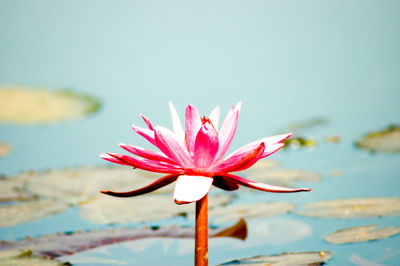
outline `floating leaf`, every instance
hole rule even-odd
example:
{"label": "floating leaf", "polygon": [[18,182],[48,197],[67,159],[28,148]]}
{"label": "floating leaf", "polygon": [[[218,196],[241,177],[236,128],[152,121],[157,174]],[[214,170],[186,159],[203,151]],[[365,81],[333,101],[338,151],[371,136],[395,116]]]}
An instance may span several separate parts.
{"label": "floating leaf", "polygon": [[367,226],[361,226],[348,228],[339,230],[326,236],[325,239],[328,242],[336,244],[352,243],[357,242],[362,242],[380,239],[388,237],[400,233],[400,228],[396,226],[394,227],[388,227],[380,229],[375,230],[379,225],[369,225]]}
{"label": "floating leaf", "polygon": [[68,263],[62,263],[56,260],[49,259],[34,255],[33,254],[30,250],[21,251],[17,250],[9,250],[5,251],[0,251],[0,265],[7,266],[30,266],[35,265],[48,266],[52,266],[71,265]]}
{"label": "floating leaf", "polygon": [[326,125],[329,121],[329,119],[325,117],[316,117],[308,119],[298,122],[296,122],[290,123],[287,129],[291,131],[295,131],[297,132],[303,130],[310,129],[319,126]]}
{"label": "floating leaf", "polygon": [[325,142],[330,143],[339,143],[340,141],[340,137],[336,135],[331,135],[333,136],[328,136],[324,138]]}
{"label": "floating leaf", "polygon": [[258,182],[265,183],[278,186],[291,187],[295,186],[297,181],[303,181],[308,183],[313,182],[317,182],[321,179],[320,175],[312,171],[307,170],[285,169],[278,169],[274,168],[276,169],[271,169],[262,171],[249,169],[247,172],[247,175],[250,180]]}
{"label": "floating leaf", "polygon": [[342,175],[342,171],[340,170],[334,170],[330,172],[331,177],[332,176],[336,176],[334,177],[338,176],[341,176]]}
{"label": "floating leaf", "polygon": [[392,153],[400,153],[400,126],[396,125],[390,125],[387,129],[380,131],[372,132],[368,134],[361,140],[355,143],[357,147],[367,150],[371,152]]}
{"label": "floating leaf", "polygon": [[[139,170],[133,170],[128,167],[110,167],[100,166],[98,167],[90,167],[68,168],[56,170],[50,170],[38,172],[30,171],[6,178],[0,179],[0,190],[12,195],[24,198],[29,198],[33,195],[39,196],[45,198],[67,201],[74,203],[89,200],[91,197],[100,195],[100,190],[110,189],[113,190],[127,190],[147,185],[152,182],[157,176],[152,177]],[[7,197],[0,195],[0,200]],[[164,192],[161,189],[159,193]]]}
{"label": "floating leaf", "polygon": [[65,204],[49,201],[39,200],[41,201],[33,201],[23,202],[16,204],[8,205],[10,204],[0,204],[0,227],[4,227],[11,226],[35,220],[56,214],[61,212],[67,209],[67,206]]}
{"label": "floating leaf", "polygon": [[19,124],[40,124],[52,122],[76,119],[96,111],[100,108],[100,103],[92,97],[65,90],[59,91],[54,91],[42,88],[33,88],[21,86],[0,86],[0,122]]}
{"label": "floating leaf", "polygon": [[308,203],[300,207],[295,213],[301,215],[324,218],[359,218],[374,217],[391,216],[400,215],[400,198],[356,198],[352,199],[342,199]]}
{"label": "floating leaf", "polygon": [[332,257],[332,253],[329,251],[316,251],[312,252],[308,252],[292,253],[285,252],[280,254],[267,256],[258,256],[236,260],[233,260],[219,265],[237,265],[239,264],[252,265],[310,265],[314,266],[315,265],[321,265],[326,262]]}
{"label": "floating leaf", "polygon": [[234,221],[239,219],[244,218],[248,219],[255,218],[269,217],[283,214],[292,211],[294,208],[294,204],[286,202],[264,203],[266,202],[255,202],[257,203],[239,204],[224,206],[217,207],[209,211],[209,216],[215,218],[215,222],[219,222]]}
{"label": "floating leaf", "polygon": [[[146,222],[144,221],[160,220],[173,217],[175,216],[193,214],[195,210],[194,204],[178,205],[174,203],[171,195],[158,195],[150,194],[139,197],[125,198],[117,198],[104,195],[94,199],[86,204],[79,206],[81,214],[84,218],[92,222],[102,224],[123,223]],[[210,211],[216,206],[226,204],[232,200],[233,196],[228,194],[220,195],[210,195],[209,197]]]}
{"label": "floating leaf", "polygon": [[315,147],[316,145],[316,141],[312,138],[307,138],[303,137],[299,136],[301,137],[293,137],[285,140],[282,142],[286,145],[282,148],[286,148],[297,149],[301,147]]}
{"label": "floating leaf", "polygon": [[[119,199],[103,195],[99,191],[108,189],[118,191],[123,191],[145,186],[157,179],[157,175],[146,175],[143,171],[133,170],[128,167],[82,167],[73,169],[52,170],[40,172],[27,172],[15,176],[0,179],[0,202],[11,202],[35,200],[31,205],[44,210],[38,213],[38,217],[43,217],[63,210],[69,205],[79,205],[83,216],[89,220],[101,223],[122,223],[157,220],[194,212],[192,205],[180,206],[174,204],[171,195],[156,197],[142,197],[127,199]],[[1,226],[6,226],[6,221],[10,222],[10,225],[30,221],[38,218],[30,212],[28,203],[23,202],[19,204],[1,206],[0,217],[7,217],[11,212],[16,211],[23,214],[26,210],[26,216],[17,214],[18,220],[6,219]],[[211,200],[217,205],[229,202],[233,198],[232,194],[222,196],[210,196]],[[173,190],[173,184],[150,194],[155,195]],[[52,203],[56,211],[50,212]],[[35,201],[42,198],[44,201]]]}
{"label": "floating leaf", "polygon": [[3,142],[0,142],[0,158],[5,156],[9,154],[10,153],[12,149],[11,145],[8,144]]}
{"label": "floating leaf", "polygon": [[27,192],[26,187],[27,180],[24,178],[16,177],[10,178],[2,177],[4,178],[0,178],[0,202],[26,201],[27,200],[37,199],[37,196],[33,193],[31,193]]}
{"label": "floating leaf", "polygon": [[264,159],[258,161],[251,167],[252,171],[261,171],[268,170],[272,168],[275,168],[281,166],[281,164],[279,161],[271,159]]}
{"label": "floating leaf", "polygon": [[[172,226],[168,227],[162,227],[156,228],[152,227],[134,228],[122,228],[95,230],[83,232],[79,231],[71,233],[59,233],[52,235],[46,235],[36,238],[32,238],[28,237],[24,239],[14,242],[10,242],[4,241],[0,242],[0,252],[19,250],[31,250],[35,256],[51,258],[56,258],[62,256],[71,255],[75,253],[84,251],[98,247],[122,242],[150,238],[194,238],[195,230],[191,227],[185,227]],[[209,237],[230,237],[237,238],[244,240],[247,235],[247,225],[245,221],[241,220],[236,224],[228,228],[209,228]],[[236,233],[241,231],[241,235]]]}

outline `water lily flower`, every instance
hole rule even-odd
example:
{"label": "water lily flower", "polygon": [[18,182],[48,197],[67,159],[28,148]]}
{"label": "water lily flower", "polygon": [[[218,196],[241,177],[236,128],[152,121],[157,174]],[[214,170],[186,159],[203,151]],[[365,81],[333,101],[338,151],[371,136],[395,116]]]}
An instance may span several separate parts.
{"label": "water lily flower", "polygon": [[241,107],[241,102],[232,107],[226,117],[220,128],[219,124],[220,106],[215,107],[208,117],[201,117],[197,108],[190,104],[186,107],[185,118],[185,127],[184,130],[174,106],[170,101],[169,106],[172,117],[173,131],[161,126],[156,126],[145,116],[141,115],[148,128],[144,128],[133,125],[133,130],[155,146],[159,151],[155,151],[121,143],[120,147],[137,156],[131,156],[114,153],[101,154],[101,158],[114,163],[130,166],[148,171],[168,174],[145,187],[127,192],[101,191],[106,194],[119,197],[131,197],[151,192],[176,181],[173,198],[177,204],[193,203],[200,200],[208,193],[212,185],[225,190],[236,190],[240,185],[263,191],[281,193],[308,191],[312,190],[307,188],[285,188],[251,181],[231,173],[245,170],[254,165],[257,161],[270,155],[285,145],[281,142],[291,136],[291,133],[262,138],[246,145],[224,157],[232,141],[237,127],[238,117]]}

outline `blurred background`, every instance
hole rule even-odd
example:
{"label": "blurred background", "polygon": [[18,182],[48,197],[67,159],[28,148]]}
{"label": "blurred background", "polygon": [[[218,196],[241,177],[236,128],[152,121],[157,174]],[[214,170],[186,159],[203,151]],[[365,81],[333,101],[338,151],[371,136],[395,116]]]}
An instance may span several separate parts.
{"label": "blurred background", "polygon": [[[108,164],[99,158],[98,154],[106,151],[121,152],[117,144],[121,142],[151,147],[131,130],[131,124],[143,126],[139,113],[143,113],[155,123],[171,128],[168,101],[173,101],[182,118],[187,104],[192,103],[206,116],[215,106],[220,105],[223,117],[232,105],[244,101],[232,150],[261,137],[293,131],[295,139],[301,137],[311,141],[310,147],[299,147],[278,152],[272,157],[282,162],[285,167],[312,170],[322,175],[322,181],[315,184],[299,183],[298,186],[312,186],[313,192],[306,195],[289,196],[289,200],[301,203],[326,199],[357,197],[400,197],[400,159],[397,153],[372,153],[357,148],[354,144],[370,132],[382,130],[400,121],[400,1],[201,1],[29,1],[0,1],[0,87],[24,86],[30,89],[45,88],[49,91],[67,90],[92,97],[100,106],[96,111],[74,120],[29,123],[7,120],[0,121],[0,141],[10,145],[13,151],[0,159],[0,175],[15,175],[25,171]],[[376,244],[374,254],[367,245],[360,247],[360,254],[371,259],[390,247],[392,256],[375,262],[392,265],[400,262],[398,235],[385,244]],[[344,248],[336,248],[336,265],[346,264],[351,256]],[[18,229],[1,228],[0,235],[12,241],[25,235],[17,233]],[[323,240],[321,235],[312,235],[314,245],[308,249],[318,249]],[[382,224],[395,225],[399,222],[397,217],[393,217]],[[29,222],[23,231],[34,235],[44,233],[29,229]],[[266,253],[289,251],[285,248],[268,249]],[[230,252],[217,263],[235,258]],[[332,179],[332,170],[342,175]],[[333,136],[335,141],[324,141]],[[399,145],[397,136],[393,145]],[[65,224],[59,230],[69,229]],[[366,224],[357,220],[356,225]],[[371,222],[383,222],[375,218]]]}

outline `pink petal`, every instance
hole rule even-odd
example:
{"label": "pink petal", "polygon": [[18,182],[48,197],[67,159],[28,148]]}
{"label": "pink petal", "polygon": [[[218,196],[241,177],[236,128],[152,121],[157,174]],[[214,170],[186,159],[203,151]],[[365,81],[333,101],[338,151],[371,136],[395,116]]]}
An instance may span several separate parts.
{"label": "pink petal", "polygon": [[[228,158],[234,155],[234,154],[241,153],[251,150],[259,146],[261,144],[259,143],[264,143],[266,148],[263,155],[260,157],[263,158],[278,150],[273,150],[275,151],[271,152],[275,147],[274,145],[280,143],[291,136],[293,134],[291,133],[286,133],[288,134],[284,134],[273,136],[267,137],[250,143],[236,150],[227,156],[227,158]],[[278,148],[278,149],[282,147],[283,145]]]}
{"label": "pink petal", "polygon": [[183,169],[174,165],[166,163],[167,162],[160,162],[147,159],[139,158],[135,158],[130,156],[119,154],[111,153],[107,153],[108,155],[120,160],[121,161],[135,168],[139,168],[145,170],[153,172],[168,173],[178,174],[183,172]]}
{"label": "pink petal", "polygon": [[218,106],[214,108],[211,113],[210,112],[209,118],[211,121],[215,129],[218,130],[219,124],[220,111],[220,107]]}
{"label": "pink petal", "polygon": [[286,145],[283,143],[279,143],[277,144],[276,144],[268,146],[269,147],[265,149],[263,154],[260,159],[264,158],[274,153],[284,146]]}
{"label": "pink petal", "polygon": [[137,133],[143,137],[151,143],[156,146],[155,142],[154,131],[153,131],[149,129],[142,128],[134,125],[132,125],[132,129]]}
{"label": "pink petal", "polygon": [[125,144],[124,143],[120,143],[119,146],[127,151],[144,158],[152,160],[161,161],[176,165],[176,163],[165,156],[163,153],[155,151],[145,149],[141,147],[134,146]]}
{"label": "pink petal", "polygon": [[301,192],[303,191],[308,192],[312,190],[309,188],[289,188],[270,185],[256,182],[252,181],[230,174],[224,174],[223,176],[230,179],[235,182],[236,182],[241,185],[249,187],[255,189],[268,192],[280,193],[284,193]]}
{"label": "pink petal", "polygon": [[195,141],[198,131],[199,131],[202,124],[200,116],[198,109],[193,106],[189,104],[186,109],[185,116],[185,134],[186,142],[189,152],[189,153],[192,157],[194,153],[194,149]]}
{"label": "pink petal", "polygon": [[169,107],[172,119],[173,128],[175,133],[179,138],[184,139],[185,135],[180,119],[175,107],[172,102],[169,102]]}
{"label": "pink petal", "polygon": [[175,203],[180,204],[192,203],[201,199],[207,194],[213,182],[213,178],[209,177],[199,176],[193,176],[183,175],[178,177],[175,187],[174,192],[174,199]]}
{"label": "pink petal", "polygon": [[113,163],[124,165],[131,166],[130,164],[126,163],[125,162],[120,160],[120,159],[115,158],[107,154],[102,154],[98,155],[103,159]]}
{"label": "pink petal", "polygon": [[209,171],[216,174],[225,173],[229,173],[227,172],[242,170],[246,169],[251,166],[258,161],[264,152],[265,147],[262,142],[259,146],[251,150],[247,150],[246,152],[241,153],[237,153],[226,159],[220,162],[214,167],[212,167]]}
{"label": "pink petal", "polygon": [[239,185],[235,182],[229,179],[222,176],[213,176],[213,185],[221,189],[229,191],[237,190],[239,187]]}
{"label": "pink petal", "polygon": [[210,123],[206,122],[200,129],[196,137],[194,151],[193,159],[196,166],[203,169],[209,167],[212,163],[218,151],[218,135],[216,131]]}
{"label": "pink petal", "polygon": [[146,124],[150,130],[154,131],[154,127],[155,128],[153,124],[150,120],[151,119],[149,119],[142,114],[140,114]]}
{"label": "pink petal", "polygon": [[176,135],[168,129],[160,126],[157,126],[155,130],[155,141],[157,146],[164,154],[177,163],[183,167],[188,168],[193,167],[193,163],[185,146],[182,139],[178,139]]}
{"label": "pink petal", "polygon": [[231,170],[234,171],[242,171],[247,169],[252,166],[259,160],[277,151],[282,147],[285,145],[283,143],[279,143],[264,149],[264,151],[262,155],[247,163],[238,168]]}
{"label": "pink petal", "polygon": [[241,104],[239,102],[239,104],[231,109],[226,118],[219,132],[219,150],[216,156],[215,161],[219,161],[225,154],[229,148],[235,133],[237,125],[239,112]]}
{"label": "pink petal", "polygon": [[175,181],[178,177],[178,175],[171,174],[173,175],[168,175],[160,178],[155,181],[147,186],[144,187],[139,189],[127,192],[123,192],[105,191],[99,191],[102,193],[113,196],[120,197],[131,197],[149,193],[169,184]]}

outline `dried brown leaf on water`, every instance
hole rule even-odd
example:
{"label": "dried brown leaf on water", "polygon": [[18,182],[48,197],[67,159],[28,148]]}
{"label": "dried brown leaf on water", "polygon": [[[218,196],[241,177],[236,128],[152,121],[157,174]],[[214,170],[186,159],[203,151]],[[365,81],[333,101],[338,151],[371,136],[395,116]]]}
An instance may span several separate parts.
{"label": "dried brown leaf on water", "polygon": [[100,107],[99,101],[92,97],[87,95],[79,94],[69,90],[52,90],[45,88],[40,88],[21,86],[10,86],[0,85],[0,122],[16,124],[42,124],[46,123],[70,120],[76,119],[97,111]]}
{"label": "dried brown leaf on water", "polygon": [[0,158],[5,156],[9,154],[11,152],[12,148],[10,144],[4,142],[0,142]]}
{"label": "dried brown leaf on water", "polygon": [[[128,241],[150,238],[194,238],[194,228],[190,227],[169,226],[169,227],[118,228],[87,231],[85,232],[80,231],[68,233],[59,233],[51,235],[46,235],[36,238],[32,238],[28,237],[14,242],[0,241],[0,252],[20,250],[30,250],[36,256],[52,258],[69,255],[102,246]],[[241,220],[231,227],[215,228],[209,228],[209,237],[231,237],[243,240],[247,237],[247,225],[245,221]]]}
{"label": "dried brown leaf on water", "polygon": [[310,183],[320,181],[321,177],[319,174],[309,170],[275,168],[271,169],[262,171],[249,169],[247,172],[247,176],[250,180],[258,182],[265,183],[278,186],[291,187],[295,186],[298,181]]}
{"label": "dried brown leaf on water", "polygon": [[400,126],[396,125],[391,125],[386,129],[369,133],[365,135],[363,139],[356,142],[355,145],[359,148],[367,150],[371,152],[392,153],[400,153]]}
{"label": "dried brown leaf on water", "polygon": [[209,217],[212,217],[214,222],[221,222],[234,221],[243,218],[249,219],[254,218],[261,218],[274,216],[283,214],[292,211],[294,208],[294,204],[287,202],[273,202],[269,203],[265,202],[255,202],[253,203],[243,204],[239,204],[224,206],[220,206],[210,210],[209,213]]}
{"label": "dried brown leaf on water", "polygon": [[328,218],[356,218],[379,217],[400,215],[400,198],[392,197],[394,198],[362,198],[344,199],[332,200],[308,203],[300,207],[295,213],[301,215],[313,217]]}
{"label": "dried brown leaf on water", "polygon": [[[92,222],[100,224],[125,223],[143,222],[147,221],[160,220],[176,216],[183,215],[193,214],[195,210],[194,204],[178,205],[175,204],[170,194],[166,195],[148,194],[140,197],[124,198],[117,198],[104,195],[100,196],[85,204],[79,206],[82,217]],[[210,210],[220,205],[224,205],[228,203],[233,199],[233,195],[227,194],[221,194],[217,195],[209,195],[209,206]]]}
{"label": "dried brown leaf on water", "polygon": [[4,251],[0,251],[0,265],[7,266],[30,266],[35,265],[48,266],[52,266],[71,265],[69,264],[60,262],[56,260],[50,259],[35,255],[29,250],[6,250]]}
{"label": "dried brown leaf on water", "polygon": [[21,202],[17,204],[0,204],[0,227],[4,227],[11,226],[32,221],[36,220],[59,213],[66,210],[68,207],[66,204],[52,201],[42,200],[37,201],[33,201]]}
{"label": "dried brown leaf on water", "polygon": [[328,261],[332,256],[332,252],[328,251],[315,251],[311,252],[297,252],[299,253],[285,252],[277,255],[257,256],[254,257],[235,260],[220,264],[221,265],[236,265],[240,264],[251,265],[260,265],[258,266],[267,265],[281,266],[286,265],[308,265],[312,266],[317,265],[321,265]]}
{"label": "dried brown leaf on water", "polygon": [[399,233],[400,231],[400,227],[396,226],[377,229],[378,225],[368,225],[366,226],[360,226],[347,228],[339,230],[327,235],[325,238],[326,241],[331,243],[338,244],[351,243],[358,242],[362,242],[386,238]]}

